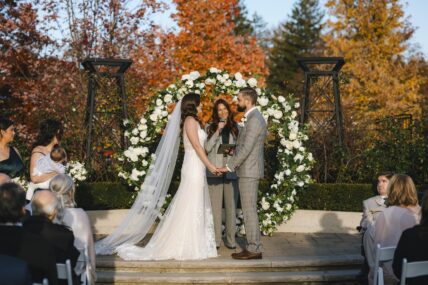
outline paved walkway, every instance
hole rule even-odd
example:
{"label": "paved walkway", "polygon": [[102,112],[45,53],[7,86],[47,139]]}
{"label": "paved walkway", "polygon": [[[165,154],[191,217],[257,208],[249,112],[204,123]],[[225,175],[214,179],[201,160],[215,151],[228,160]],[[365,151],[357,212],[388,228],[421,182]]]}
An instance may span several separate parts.
{"label": "paved walkway", "polygon": [[[270,257],[304,256],[321,256],[344,255],[360,255],[361,237],[360,235],[346,234],[322,233],[313,233],[309,234],[305,233],[274,233],[272,237],[266,236],[262,236],[263,250],[263,255],[265,258]],[[235,250],[231,250],[222,245],[218,252],[221,259],[230,258],[231,253],[241,251],[239,246]],[[243,238],[237,238],[238,245],[243,246],[244,242]],[[146,244],[150,237],[148,236],[139,244],[142,246]]]}
{"label": "paved walkway", "polygon": [[[289,256],[314,256],[337,255],[360,255],[361,235],[342,234],[320,233],[305,234],[303,233],[274,233],[272,237],[262,236],[263,250],[264,257]],[[219,255],[223,258],[228,257],[234,250],[230,250],[223,246],[219,250]],[[244,240],[238,237],[238,243],[242,245],[244,244]],[[236,250],[240,251],[238,247]]]}

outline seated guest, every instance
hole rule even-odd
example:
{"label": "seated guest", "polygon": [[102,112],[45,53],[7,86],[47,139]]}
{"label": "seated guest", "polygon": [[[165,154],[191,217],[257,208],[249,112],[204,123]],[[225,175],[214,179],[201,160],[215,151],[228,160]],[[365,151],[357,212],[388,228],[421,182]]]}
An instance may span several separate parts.
{"label": "seated guest", "polygon": [[57,146],[61,139],[63,131],[63,127],[60,121],[50,119],[46,119],[40,123],[39,130],[34,147],[31,153],[30,162],[30,175],[31,181],[28,188],[27,193],[27,200],[31,200],[33,194],[35,190],[40,189],[48,189],[49,183],[48,181],[59,173],[54,171],[38,175],[37,171],[35,171],[38,160],[46,156],[50,156],[51,152],[56,144]]}
{"label": "seated guest", "polygon": [[25,285],[32,285],[31,277],[26,261],[10,256],[4,255],[0,255],[0,276],[1,284]]}
{"label": "seated guest", "polygon": [[57,215],[59,203],[55,195],[48,190],[43,190],[35,193],[32,200],[32,216],[26,218],[23,224],[25,230],[32,233],[40,235],[54,247],[56,259],[56,263],[64,263],[68,259],[70,260],[73,267],[75,267],[80,252],[74,247],[74,239],[73,232],[63,225],[54,224],[53,221]]}
{"label": "seated guest", "polygon": [[[399,241],[394,255],[393,268],[394,273],[397,278],[401,278],[403,258],[406,258],[408,262],[421,261],[428,261],[428,192],[425,192],[422,202],[421,220],[420,224],[404,231]],[[421,276],[421,277],[406,279],[406,284],[411,285],[424,285],[428,284],[428,276]]]}
{"label": "seated guest", "polygon": [[[55,145],[52,149],[49,155],[41,156],[36,162],[36,164],[33,170],[33,176],[42,176],[50,173],[65,174],[65,165],[67,161],[67,155],[65,149],[58,145]],[[41,189],[49,189],[49,184],[51,179],[49,179],[44,182],[36,184]]]}
{"label": "seated guest", "polygon": [[376,219],[380,213],[386,208],[385,202],[387,198],[387,188],[389,181],[394,174],[391,172],[385,172],[379,174],[377,180],[377,187],[376,187],[378,195],[370,198],[363,201],[363,215],[360,224],[362,233],[368,228],[369,224],[374,224]]}
{"label": "seated guest", "polygon": [[48,279],[50,285],[54,284],[58,284],[57,279],[55,253],[53,248],[46,240],[39,236],[32,233],[28,233],[22,226],[21,221],[25,213],[24,207],[25,203],[25,192],[17,183],[5,183],[0,186],[0,254],[15,257],[26,261],[29,267],[33,282],[41,283],[44,278]]}
{"label": "seated guest", "polygon": [[8,119],[0,117],[0,184],[4,183],[9,182],[11,178],[19,177],[23,172],[24,168],[24,164],[19,153],[16,148],[10,146],[14,139],[15,134],[13,122]]}
{"label": "seated guest", "polygon": [[[90,269],[92,277],[92,280],[95,280],[95,251],[92,231],[88,216],[82,208],[75,208],[75,184],[70,176],[63,174],[59,174],[52,179],[50,183],[50,189],[57,197],[60,202],[60,209],[57,218],[58,222],[70,228],[73,232],[75,238],[75,242],[74,244],[77,249],[82,252],[86,248],[88,249],[88,253],[90,260]],[[82,276],[82,281],[86,277],[84,273],[85,270],[83,261],[85,256],[81,255],[75,269],[76,274]]]}
{"label": "seated guest", "polygon": [[389,181],[394,174],[391,172],[384,172],[379,174],[377,178],[376,189],[378,195],[370,198],[363,201],[363,214],[362,218],[360,222],[359,231],[363,234],[362,239],[363,239],[362,248],[362,254],[364,258],[364,261],[360,276],[358,277],[364,280],[366,279],[369,271],[369,267],[365,253],[364,248],[364,244],[371,241],[369,240],[373,238],[365,235],[364,234],[369,226],[374,226],[376,219],[383,210],[387,207],[386,203],[387,197],[387,188]]}
{"label": "seated guest", "polygon": [[[395,174],[391,179],[388,186],[388,208],[380,213],[373,227],[369,226],[366,233],[372,239],[365,246],[366,256],[370,267],[369,280],[371,282],[373,278],[374,262],[377,243],[382,247],[396,247],[403,231],[414,226],[420,222],[420,207],[418,204],[418,199],[416,189],[412,180],[409,176],[402,174]],[[392,270],[392,262],[385,262],[383,265],[385,280],[385,284],[394,284],[398,281],[395,277]]]}

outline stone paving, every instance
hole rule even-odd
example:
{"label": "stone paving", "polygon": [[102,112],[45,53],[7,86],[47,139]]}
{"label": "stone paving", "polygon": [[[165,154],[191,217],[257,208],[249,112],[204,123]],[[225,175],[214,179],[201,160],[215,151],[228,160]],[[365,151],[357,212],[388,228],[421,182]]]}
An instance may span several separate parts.
{"label": "stone paving", "polygon": [[[361,237],[359,234],[347,234],[325,233],[274,233],[273,236],[262,236],[263,252],[264,257],[304,256],[320,256],[343,255],[360,255]],[[219,258],[230,258],[231,253],[241,251],[239,246],[235,250],[231,250],[222,245],[218,251],[219,255]],[[150,237],[149,235],[139,244],[142,246],[146,244]],[[243,238],[237,238],[238,245],[243,246],[244,242]]]}
{"label": "stone paving", "polygon": [[[360,255],[361,235],[326,233],[313,233],[309,234],[305,233],[275,233],[270,237],[262,237],[262,241],[264,250],[264,256],[314,256],[337,255]],[[221,256],[227,256],[228,253],[232,251],[222,246],[219,251]],[[239,238],[238,242],[243,245],[243,240]]]}

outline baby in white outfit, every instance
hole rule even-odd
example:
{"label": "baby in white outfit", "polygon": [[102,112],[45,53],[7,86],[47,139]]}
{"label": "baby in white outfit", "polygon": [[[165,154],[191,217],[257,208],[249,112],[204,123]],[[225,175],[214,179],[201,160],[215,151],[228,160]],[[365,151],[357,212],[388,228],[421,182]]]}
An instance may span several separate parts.
{"label": "baby in white outfit", "polygon": [[[32,174],[35,176],[40,176],[48,173],[55,172],[58,174],[65,174],[65,165],[67,161],[67,154],[64,148],[56,144],[51,151],[50,155],[43,155],[37,160]],[[30,183],[29,186],[26,197],[27,200],[31,200],[34,190],[39,189],[49,189],[49,183],[53,177],[46,181],[39,183]]]}

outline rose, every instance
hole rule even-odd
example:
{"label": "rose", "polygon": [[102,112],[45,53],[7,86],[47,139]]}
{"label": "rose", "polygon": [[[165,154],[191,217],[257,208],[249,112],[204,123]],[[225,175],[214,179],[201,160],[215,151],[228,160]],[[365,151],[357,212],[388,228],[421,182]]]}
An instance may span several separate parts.
{"label": "rose", "polygon": [[255,87],[257,86],[257,80],[255,78],[251,78],[247,80],[247,82],[249,86],[254,88]]}
{"label": "rose", "polygon": [[153,113],[148,117],[154,122],[158,121],[157,120],[157,115]]}
{"label": "rose", "polygon": [[297,133],[293,132],[292,131],[289,135],[289,139],[292,141],[297,139]]}
{"label": "rose", "polygon": [[130,140],[131,144],[134,145],[138,144],[139,140],[139,138],[137,137],[132,137]]}
{"label": "rose", "polygon": [[259,104],[264,107],[265,106],[267,106],[269,102],[269,99],[267,97],[263,96],[261,97],[259,97],[258,100]]}
{"label": "rose", "polygon": [[292,142],[294,148],[298,149],[301,145],[299,141],[297,140],[296,140]]}
{"label": "rose", "polygon": [[192,80],[188,80],[187,82],[186,80],[186,84],[185,82],[186,86],[188,86],[190,88],[191,88],[195,85],[194,84]]}
{"label": "rose", "polygon": [[140,138],[144,139],[147,135],[147,131],[144,131],[140,132]]}
{"label": "rose", "polygon": [[216,82],[216,80],[211,78],[207,78],[205,81],[205,84],[208,85],[214,85]]}
{"label": "rose", "polygon": [[246,86],[246,84],[245,80],[241,79],[239,81],[238,79],[235,83],[236,87],[241,88]]}
{"label": "rose", "polygon": [[164,97],[164,101],[167,103],[170,103],[172,100],[172,95],[168,94],[167,93]]}
{"label": "rose", "polygon": [[242,74],[238,72],[237,73],[236,72],[234,76],[237,81],[243,80],[242,79]]}
{"label": "rose", "polygon": [[273,115],[274,115],[275,118],[278,119],[282,118],[283,114],[280,110],[275,110]]}
{"label": "rose", "polygon": [[279,96],[278,98],[278,102],[282,103],[285,102],[285,98],[283,96]]}
{"label": "rose", "polygon": [[299,165],[296,169],[297,172],[301,172],[305,170],[305,166],[303,165]]}
{"label": "rose", "polygon": [[222,72],[220,70],[214,67],[212,67],[208,70],[212,73],[217,73]]}
{"label": "rose", "polygon": [[200,77],[200,73],[197,71],[192,71],[189,75],[190,79],[194,81],[195,80],[199,78]]}

